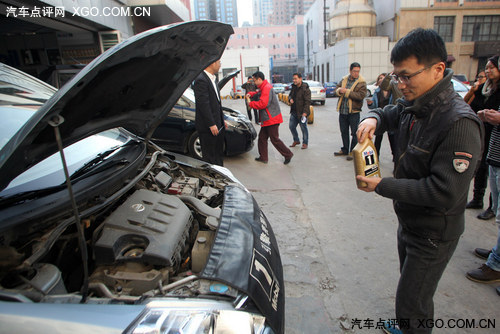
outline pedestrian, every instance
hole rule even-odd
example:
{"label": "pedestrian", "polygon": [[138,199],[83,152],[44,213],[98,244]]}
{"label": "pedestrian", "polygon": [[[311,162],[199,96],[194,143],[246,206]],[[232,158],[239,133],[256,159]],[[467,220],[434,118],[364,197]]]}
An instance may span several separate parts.
{"label": "pedestrian", "polygon": [[[377,78],[376,85],[378,86],[374,92],[372,99],[368,99],[367,102],[369,109],[384,108],[386,105],[393,104],[393,98],[391,90],[386,90],[382,89],[381,85],[387,74],[382,72]],[[377,135],[375,138],[375,147],[378,155],[380,158],[380,152],[383,135]],[[388,136],[392,153],[394,157],[395,139],[395,135],[393,131],[388,132]]]}
{"label": "pedestrian", "polygon": [[[342,79],[337,85],[335,93],[338,97],[337,111],[339,112],[339,122],[343,146],[340,151],[333,154],[336,156],[346,156],[346,160],[353,160],[351,151],[357,143],[356,132],[360,118],[360,114],[364,99],[367,93],[366,82],[360,74],[361,65],[355,62],[350,65],[350,73],[344,77]],[[350,141],[350,136],[352,136],[351,144]],[[350,128],[351,134],[348,132]]]}
{"label": "pedestrian", "polygon": [[483,125],[478,117],[455,91],[451,82],[453,71],[446,68],[447,52],[443,40],[435,30],[417,28],[398,41],[391,52],[391,62],[394,66],[393,77],[404,96],[397,104],[370,111],[358,127],[357,135],[360,142],[389,130],[397,130],[397,166],[392,177],[372,177],[356,176],[357,180],[366,182],[366,187],[359,187],[363,191],[376,193],[393,200],[395,212],[399,223],[397,236],[400,265],[400,277],[397,289],[395,307],[399,328],[386,321],[384,329],[387,333],[431,333],[432,328],[419,326],[419,321],[432,320],[434,315],[433,297],[439,281],[451,257],[464,230],[464,212],[470,183],[481,156]]}
{"label": "pedestrian", "polygon": [[259,71],[253,74],[252,76],[258,89],[256,92],[251,92],[247,94],[247,98],[255,97],[255,101],[250,101],[249,103],[250,107],[259,110],[259,120],[261,124],[261,128],[259,132],[258,141],[258,146],[259,156],[254,160],[264,163],[268,163],[268,139],[270,138],[273,145],[285,159],[283,164],[288,164],[293,156],[293,154],[279,138],[279,126],[283,121],[277,96],[273,89],[272,85],[266,80],[264,74]]}
{"label": "pedestrian", "polygon": [[223,155],[225,124],[222,108],[219,89],[217,83],[216,76],[221,66],[220,60],[217,60],[206,68],[195,80],[193,89],[194,89],[196,109],[195,124],[200,139],[202,155],[202,159],[209,163],[223,166]]}
{"label": "pedestrian", "polygon": [[475,92],[478,91],[479,86],[485,82],[486,80],[486,76],[485,71],[480,71],[476,77],[476,79],[472,86],[470,88],[468,92],[464,97],[464,100],[470,105],[473,100],[475,96]]}
{"label": "pedestrian", "polygon": [[307,118],[310,114],[311,96],[311,92],[307,83],[302,80],[302,73],[293,73],[293,82],[291,91],[289,95],[289,101],[291,105],[289,124],[289,128],[293,137],[293,142],[289,147],[294,147],[300,143],[299,137],[296,128],[299,123],[303,139],[301,149],[307,149],[308,145],[308,137]]}
{"label": "pedestrian", "polygon": [[[256,91],[256,86],[251,75],[247,78],[247,82],[242,85],[242,87],[245,91],[245,97],[249,92],[253,92]],[[252,120],[252,108],[250,108],[247,98],[245,101],[248,117],[251,122]],[[258,111],[254,109],[253,110],[254,114],[255,124],[259,124],[258,115]]]}
{"label": "pedestrian", "polygon": [[[474,93],[474,97],[470,104],[471,108],[477,113],[486,109],[498,110],[500,106],[500,91],[499,87],[500,77],[500,72],[498,68],[498,55],[488,59],[485,69],[486,81],[482,84],[478,85],[477,89]],[[484,122],[485,129],[484,144],[484,149],[480,165],[476,172],[474,179],[473,192],[473,196],[472,200],[468,202],[466,208],[475,209],[483,209],[483,198],[486,191],[488,179],[489,167],[486,161],[491,134],[493,127],[492,123]],[[492,209],[492,200],[490,195],[488,208],[477,216],[477,218],[485,220],[491,219],[495,217],[495,213]]]}
{"label": "pedestrian", "polygon": [[[475,254],[480,257],[487,260],[480,268],[467,272],[466,277],[474,281],[482,283],[487,283],[500,282],[500,214],[499,210],[500,190],[500,131],[498,126],[500,125],[500,110],[486,109],[478,112],[479,117],[485,122],[492,124],[495,127],[492,129],[487,156],[487,161],[489,165],[489,179],[493,205],[492,207],[493,211],[496,215],[496,223],[499,228],[496,245],[490,250],[479,248],[475,248]],[[497,58],[497,68],[499,66]]]}

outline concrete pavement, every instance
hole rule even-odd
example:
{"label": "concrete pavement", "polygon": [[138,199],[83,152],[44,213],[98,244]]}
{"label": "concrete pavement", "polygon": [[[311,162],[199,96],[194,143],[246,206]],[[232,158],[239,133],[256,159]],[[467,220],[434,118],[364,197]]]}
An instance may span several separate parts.
{"label": "concrete pavement", "polygon": [[[332,152],[340,150],[341,142],[335,98],[328,98],[325,106],[314,105],[315,123],[309,126],[309,148],[302,151],[299,145],[292,149],[294,156],[289,165],[283,165],[283,158],[269,142],[269,164],[263,164],[253,161],[258,156],[256,144],[250,152],[234,157],[225,157],[225,165],[252,193],[271,223],[277,238],[284,268],[286,301],[286,333],[378,333],[377,321],[394,318],[394,301],[399,272],[396,244],[397,219],[392,209],[392,201],[376,194],[359,191],[355,185],[353,162],[341,157],[334,157]],[[435,319],[443,319],[437,323],[434,333],[497,333],[500,326],[500,313],[496,308],[500,299],[495,290],[496,284],[486,285],[472,282],[465,277],[465,271],[479,267],[484,261],[471,254],[475,247],[489,248],[495,244],[498,230],[493,220],[484,221],[474,218],[481,210],[466,210],[466,230],[435,294]],[[383,176],[390,176],[392,171],[392,158],[387,137],[382,142],[380,162]],[[280,136],[287,146],[293,142],[288,126],[289,107],[281,103],[285,121],[280,127]],[[244,100],[224,100],[223,104],[245,112]],[[471,326],[474,320],[474,326],[488,328],[457,328]]]}

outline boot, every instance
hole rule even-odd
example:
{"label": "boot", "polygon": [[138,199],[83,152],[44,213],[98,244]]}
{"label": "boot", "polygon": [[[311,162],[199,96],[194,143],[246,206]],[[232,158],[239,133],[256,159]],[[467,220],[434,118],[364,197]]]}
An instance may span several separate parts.
{"label": "boot", "polygon": [[466,208],[469,209],[482,209],[483,207],[483,199],[485,191],[485,189],[474,189],[473,194],[473,199],[466,204]]}

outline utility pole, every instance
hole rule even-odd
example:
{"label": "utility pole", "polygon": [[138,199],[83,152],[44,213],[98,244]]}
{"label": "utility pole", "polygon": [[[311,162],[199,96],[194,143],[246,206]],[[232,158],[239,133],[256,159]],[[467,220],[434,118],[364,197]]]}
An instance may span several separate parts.
{"label": "utility pole", "polygon": [[328,32],[327,27],[328,15],[328,11],[329,7],[326,7],[326,0],[324,0],[323,12],[324,30],[324,49],[327,49],[328,41]]}

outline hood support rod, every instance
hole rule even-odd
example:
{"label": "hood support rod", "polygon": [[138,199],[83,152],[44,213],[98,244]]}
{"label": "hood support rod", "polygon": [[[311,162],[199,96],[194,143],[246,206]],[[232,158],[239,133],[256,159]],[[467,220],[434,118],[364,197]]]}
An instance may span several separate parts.
{"label": "hood support rod", "polygon": [[88,255],[84,232],[81,223],[80,215],[78,209],[72,188],[71,182],[63,149],[62,139],[60,134],[59,127],[64,122],[64,118],[59,115],[54,115],[48,122],[54,129],[56,140],[61,158],[65,175],[66,183],[71,201],[77,229],[78,233],[79,244],[83,265],[83,270],[84,278],[82,290],[82,298],[80,303],[85,303],[88,295],[89,284],[88,265]]}

